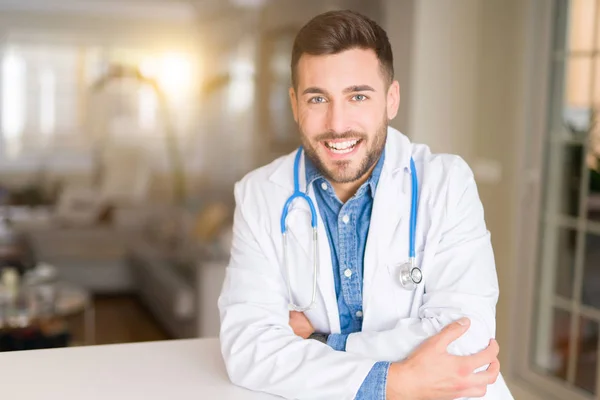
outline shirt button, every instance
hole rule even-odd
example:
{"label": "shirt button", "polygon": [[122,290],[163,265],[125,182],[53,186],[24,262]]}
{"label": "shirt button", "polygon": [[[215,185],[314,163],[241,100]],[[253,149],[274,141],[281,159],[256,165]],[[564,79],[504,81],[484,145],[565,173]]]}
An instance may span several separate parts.
{"label": "shirt button", "polygon": [[321,188],[324,190],[327,190],[328,189],[328,185],[324,182],[321,184]]}
{"label": "shirt button", "polygon": [[350,221],[350,217],[348,215],[344,215],[342,219],[342,221],[346,224]]}
{"label": "shirt button", "polygon": [[357,311],[355,315],[357,316],[355,317],[362,318],[363,314],[363,312],[361,311]]}
{"label": "shirt button", "polygon": [[352,275],[352,271],[348,268],[344,271],[344,275],[348,278],[350,278]]}

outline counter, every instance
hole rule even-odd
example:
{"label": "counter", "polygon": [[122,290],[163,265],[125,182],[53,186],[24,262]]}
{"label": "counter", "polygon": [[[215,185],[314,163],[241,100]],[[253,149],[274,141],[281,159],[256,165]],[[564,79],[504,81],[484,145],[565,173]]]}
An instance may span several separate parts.
{"label": "counter", "polygon": [[0,398],[27,400],[33,399],[88,400],[122,399],[127,400],[193,400],[208,399],[231,400],[265,400],[278,398],[273,396],[249,391],[232,385],[228,379],[217,339],[189,339],[153,342],[11,352],[0,353]]}

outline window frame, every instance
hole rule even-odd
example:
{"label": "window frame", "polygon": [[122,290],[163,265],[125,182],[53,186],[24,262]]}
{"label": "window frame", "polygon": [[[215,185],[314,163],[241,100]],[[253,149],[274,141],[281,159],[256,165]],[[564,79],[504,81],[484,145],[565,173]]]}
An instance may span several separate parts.
{"label": "window frame", "polygon": [[[562,380],[538,372],[533,368],[532,359],[534,349],[532,345],[535,333],[539,279],[542,243],[541,230],[544,210],[544,199],[546,188],[545,164],[548,151],[550,104],[552,100],[551,83],[554,60],[553,45],[557,31],[560,27],[555,22],[556,1],[529,0],[525,25],[525,35],[527,42],[524,46],[524,91],[526,107],[523,118],[523,133],[519,147],[519,170],[524,171],[518,178],[518,193],[514,243],[516,250],[516,263],[512,272],[514,282],[509,291],[512,301],[512,325],[510,335],[508,375],[511,383],[530,389],[544,399],[557,399],[588,400],[600,398],[600,364],[597,369],[596,386],[597,395],[593,395]],[[579,226],[575,228],[577,232],[583,227]]]}

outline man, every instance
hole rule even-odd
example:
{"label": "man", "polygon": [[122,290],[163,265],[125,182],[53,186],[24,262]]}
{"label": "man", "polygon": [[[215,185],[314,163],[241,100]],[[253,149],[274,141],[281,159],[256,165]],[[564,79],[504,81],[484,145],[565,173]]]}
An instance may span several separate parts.
{"label": "man", "polygon": [[[432,154],[426,146],[414,144],[387,123],[396,116],[400,98],[398,82],[393,79],[393,56],[386,32],[368,18],[349,10],[321,14],[306,24],[297,35],[292,51],[290,101],[303,145],[301,149],[249,174],[235,186],[236,207],[231,258],[220,299],[222,351],[230,379],[240,386],[289,398],[358,399],[447,399],[481,397],[504,400],[513,398],[499,373],[498,344],[493,340],[498,289],[492,250],[473,176],[467,165],[457,156]],[[398,276],[404,271],[414,237],[415,246],[414,280],[403,287]],[[301,193],[297,198],[284,207],[291,195]],[[319,235],[312,234],[311,223]]]}

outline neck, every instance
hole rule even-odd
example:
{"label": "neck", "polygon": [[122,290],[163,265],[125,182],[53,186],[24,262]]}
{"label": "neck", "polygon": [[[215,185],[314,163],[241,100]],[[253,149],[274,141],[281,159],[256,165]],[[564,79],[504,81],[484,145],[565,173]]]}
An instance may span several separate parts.
{"label": "neck", "polygon": [[374,169],[377,163],[374,164],[363,176],[356,180],[351,182],[345,183],[339,183],[335,182],[331,183],[336,195],[342,203],[346,203],[357,191],[364,182],[366,182],[369,177]]}

